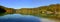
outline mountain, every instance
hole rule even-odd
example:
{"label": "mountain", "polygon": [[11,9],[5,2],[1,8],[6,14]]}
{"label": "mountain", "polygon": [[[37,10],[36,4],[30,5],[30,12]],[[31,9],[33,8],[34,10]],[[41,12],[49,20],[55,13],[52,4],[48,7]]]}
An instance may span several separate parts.
{"label": "mountain", "polygon": [[53,4],[46,6],[42,6],[35,8],[22,8],[17,11],[18,12],[21,14],[25,14],[30,15],[39,16],[47,18],[51,18],[55,19],[53,18],[57,19],[55,18],[60,19],[60,4]]}
{"label": "mountain", "polygon": [[54,19],[60,19],[60,4],[52,4],[47,6],[42,6],[35,8],[23,8],[19,9],[9,8],[2,6],[0,6],[0,8],[4,9],[5,10],[7,11],[4,13],[12,14],[13,13],[25,15],[31,15],[41,17]]}
{"label": "mountain", "polygon": [[[6,12],[4,13],[10,13],[8,14],[13,13],[16,11],[12,8],[8,8],[0,5],[0,8],[5,10]],[[0,13],[1,13],[1,12],[0,11]]]}

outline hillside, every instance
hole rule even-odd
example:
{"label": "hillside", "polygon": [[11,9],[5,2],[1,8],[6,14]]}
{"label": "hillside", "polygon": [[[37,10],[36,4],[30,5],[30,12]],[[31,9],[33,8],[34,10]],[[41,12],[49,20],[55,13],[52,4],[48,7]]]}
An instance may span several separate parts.
{"label": "hillside", "polygon": [[9,8],[2,6],[0,6],[0,8],[4,9],[5,10],[7,11],[4,13],[13,14],[13,13],[26,15],[31,15],[35,16],[48,18],[55,19],[60,19],[60,4],[52,4],[47,6],[42,6],[35,8],[23,8],[19,9]]}
{"label": "hillside", "polygon": [[[12,14],[10,13],[15,13],[15,10],[12,8],[8,8],[0,5],[0,8],[5,10],[6,12],[4,13],[7,13]],[[1,13],[1,12],[0,11],[0,13]]]}
{"label": "hillside", "polygon": [[53,4],[46,6],[42,6],[35,8],[22,8],[17,11],[18,12],[21,14],[25,14],[30,15],[39,16],[49,18],[55,18],[56,20],[56,18],[60,19],[60,4]]}

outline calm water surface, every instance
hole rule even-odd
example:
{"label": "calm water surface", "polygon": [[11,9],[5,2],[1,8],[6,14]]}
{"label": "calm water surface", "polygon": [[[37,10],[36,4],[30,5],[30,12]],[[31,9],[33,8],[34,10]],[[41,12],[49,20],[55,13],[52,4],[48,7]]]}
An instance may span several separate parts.
{"label": "calm water surface", "polygon": [[15,14],[7,14],[9,15],[0,16],[0,22],[41,22],[38,17],[27,15]]}
{"label": "calm water surface", "polygon": [[47,19],[34,16],[30,15],[26,15],[16,14],[8,14],[6,15],[0,16],[0,22],[55,22],[53,20],[49,20]]}

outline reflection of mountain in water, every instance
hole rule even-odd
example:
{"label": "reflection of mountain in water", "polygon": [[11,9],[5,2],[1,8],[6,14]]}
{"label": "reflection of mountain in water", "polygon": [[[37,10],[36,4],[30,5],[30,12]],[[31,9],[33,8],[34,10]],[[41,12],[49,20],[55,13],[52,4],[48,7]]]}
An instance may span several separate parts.
{"label": "reflection of mountain in water", "polygon": [[1,9],[3,8],[4,9],[6,10],[5,14],[0,14],[0,16],[2,16],[6,14],[7,16],[7,14],[11,14],[16,13],[26,15],[30,15],[42,17],[54,19],[60,19],[60,4],[54,4],[47,6],[43,6],[36,8],[28,8],[16,9],[16,10],[12,8],[6,8],[2,6],[0,6],[1,8],[0,10],[1,10],[0,13],[2,11],[4,10],[2,10]]}
{"label": "reflection of mountain in water", "polygon": [[[8,13],[0,13],[0,16],[8,15]],[[10,13],[10,15],[11,15],[11,14]]]}
{"label": "reflection of mountain in water", "polygon": [[12,19],[11,18],[9,19],[0,19],[0,22],[40,22],[39,20],[32,18],[34,19],[26,19],[20,18],[14,19],[16,18]]}
{"label": "reflection of mountain in water", "polygon": [[11,14],[13,15],[9,15],[1,16],[0,18],[0,22],[40,22],[40,19],[36,17],[32,16],[25,16],[18,14],[20,15],[16,14]]}

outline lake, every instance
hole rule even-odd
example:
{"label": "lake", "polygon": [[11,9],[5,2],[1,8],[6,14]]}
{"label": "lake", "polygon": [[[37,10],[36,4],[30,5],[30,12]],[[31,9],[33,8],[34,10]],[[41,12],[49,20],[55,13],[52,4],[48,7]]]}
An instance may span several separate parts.
{"label": "lake", "polygon": [[54,21],[43,18],[38,17],[30,15],[26,15],[16,14],[7,14],[5,15],[1,15],[0,18],[0,22],[54,22]]}

